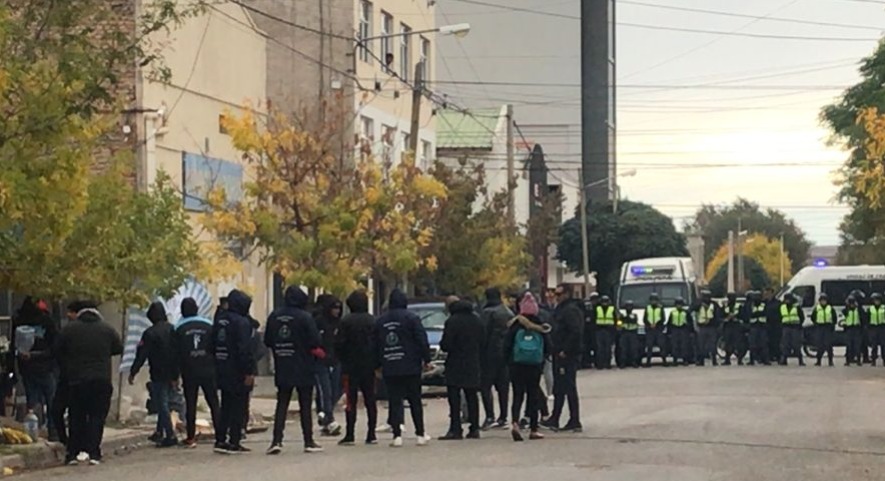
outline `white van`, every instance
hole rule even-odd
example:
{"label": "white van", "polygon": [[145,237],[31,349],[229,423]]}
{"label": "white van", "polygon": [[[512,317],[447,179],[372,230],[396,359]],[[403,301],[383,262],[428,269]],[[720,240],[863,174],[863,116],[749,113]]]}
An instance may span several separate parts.
{"label": "white van", "polygon": [[687,306],[693,306],[697,300],[698,292],[697,278],[691,257],[664,257],[640,259],[627,262],[622,265],[617,297],[617,306],[621,309],[627,300],[632,300],[640,322],[639,334],[644,334],[644,312],[651,294],[656,293],[660,297],[661,303],[665,308],[665,315],[669,317],[669,311],[673,308],[676,298],[680,297],[684,299]]}
{"label": "white van", "polygon": [[843,307],[849,294],[855,291],[863,292],[868,301],[872,293],[885,293],[885,265],[831,266],[820,267],[812,266],[801,269],[787,284],[777,296],[781,300],[787,295],[792,295],[800,300],[806,315],[810,314],[820,294],[825,293],[829,296],[829,304],[839,308]]}

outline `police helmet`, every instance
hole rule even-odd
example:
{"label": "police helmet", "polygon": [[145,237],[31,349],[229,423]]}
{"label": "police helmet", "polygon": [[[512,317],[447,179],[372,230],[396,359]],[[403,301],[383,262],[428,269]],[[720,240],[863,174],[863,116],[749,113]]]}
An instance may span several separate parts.
{"label": "police helmet", "polygon": [[594,292],[589,295],[588,300],[592,302],[596,301],[599,297],[599,294],[596,292]]}
{"label": "police helmet", "polygon": [[828,294],[824,293],[821,293],[818,298],[818,300],[828,300]]}
{"label": "police helmet", "polygon": [[675,304],[678,305],[684,305],[685,303],[685,302],[684,298],[680,296],[675,298]]}
{"label": "police helmet", "polygon": [[630,300],[626,300],[624,304],[624,308],[627,309],[632,309],[636,306],[635,305],[634,301]]}
{"label": "police helmet", "polygon": [[796,302],[796,298],[792,295],[789,295],[789,294],[784,297],[784,301],[788,304],[793,304]]}
{"label": "police helmet", "polygon": [[882,300],[882,295],[879,293],[874,293],[871,295],[871,299],[875,301],[876,300]]}
{"label": "police helmet", "polygon": [[726,296],[728,300],[736,300],[737,296],[736,293],[732,292],[728,292]]}
{"label": "police helmet", "polygon": [[700,291],[700,295],[703,296],[701,297],[707,299],[712,297],[712,294],[710,290],[707,290],[705,289]]}
{"label": "police helmet", "polygon": [[607,295],[604,295],[599,298],[599,299],[601,303],[609,303],[611,302],[611,298]]}
{"label": "police helmet", "polygon": [[848,304],[857,302],[857,300],[854,295],[849,295],[846,299],[846,303]]}
{"label": "police helmet", "polygon": [[660,298],[659,294],[652,292],[649,297],[649,301],[659,301],[660,299]]}

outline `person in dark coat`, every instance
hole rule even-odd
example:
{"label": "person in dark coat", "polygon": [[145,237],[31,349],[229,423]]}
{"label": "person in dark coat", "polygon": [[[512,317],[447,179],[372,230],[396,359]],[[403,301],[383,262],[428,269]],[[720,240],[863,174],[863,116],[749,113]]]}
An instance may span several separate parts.
{"label": "person in dark coat", "polygon": [[781,342],[782,326],[780,313],[781,303],[775,296],[774,288],[768,287],[763,290],[763,297],[766,325],[768,330],[769,358],[777,360],[781,358]]}
{"label": "person in dark coat", "polygon": [[404,400],[408,400],[419,446],[425,446],[430,438],[426,436],[421,395],[421,375],[423,370],[431,361],[429,342],[425,329],[417,315],[409,311],[407,297],[401,290],[394,289],[389,296],[388,311],[377,320],[375,332],[376,352],[389,397],[389,420],[394,436],[392,447],[402,447],[402,425],[404,421]]}
{"label": "person in dark coat", "polygon": [[[55,360],[52,354],[52,347],[58,332],[57,324],[46,311],[40,309],[34,299],[26,297],[13,323],[13,334],[10,346],[10,353],[16,357],[18,368],[25,390],[27,408],[36,412],[41,425],[46,425],[51,438],[57,438],[58,434],[52,417],[48,416],[57,388],[58,383]],[[27,350],[18,349],[15,332],[20,328],[32,330],[34,337],[33,345]]]}
{"label": "person in dark coat", "polygon": [[220,313],[213,326],[212,334],[215,347],[215,363],[219,387],[221,391],[221,413],[216,431],[216,441],[215,452],[222,454],[232,454],[252,451],[241,444],[245,407],[249,390],[254,384],[255,361],[251,343],[252,331],[249,314],[252,301],[250,296],[234,288],[227,297],[229,308]]}
{"label": "person in dark coat", "polygon": [[123,354],[123,345],[120,335],[103,320],[96,303],[86,302],[81,304],[75,320],[66,325],[57,338],[53,351],[63,370],[62,377],[66,382],[66,391],[69,397],[70,421],[70,431],[65,463],[75,463],[80,454],[92,464],[100,464],[102,460],[101,442],[113,392],[111,358]]}
{"label": "person in dark coat", "polygon": [[553,365],[554,373],[554,406],[552,414],[545,424],[549,428],[560,430],[560,419],[567,399],[570,416],[562,431],[582,432],[582,425],[580,419],[576,374],[581,362],[583,331],[583,312],[579,301],[572,298],[571,294],[567,287],[562,285],[557,287],[556,292],[558,303],[554,312],[553,330],[551,336],[551,340],[554,347]]}
{"label": "person in dark coat", "polygon": [[219,426],[220,411],[216,378],[212,329],[213,321],[200,316],[198,306],[195,300],[189,297],[184,299],[181,304],[182,318],[175,323],[174,330],[175,345],[183,386],[185,401],[185,417],[187,438],[184,442],[188,448],[196,447],[196,416],[198,395],[201,390],[209,408],[214,427]]}
{"label": "person in dark coat", "polygon": [[[500,291],[496,288],[488,288],[486,292],[486,303],[481,314],[481,318],[485,332],[481,362],[482,366],[481,393],[485,414],[485,420],[481,429],[488,429],[494,427],[502,428],[507,426],[507,413],[509,394],[509,376],[507,370],[508,364],[504,354],[504,344],[507,334],[507,324],[514,316],[511,310],[503,304]],[[496,420],[492,387],[498,394],[499,416]]]}
{"label": "person in dark coat", "polygon": [[542,323],[538,315],[540,311],[537,302],[531,293],[527,292],[519,302],[519,315],[512,319],[508,327],[508,335],[505,344],[505,354],[510,363],[509,370],[513,392],[511,435],[515,442],[523,441],[518,421],[524,400],[528,403],[529,411],[530,439],[535,440],[545,437],[539,432],[539,407],[542,401],[537,397],[541,393],[540,381],[544,359],[551,354],[553,350],[549,335],[551,328],[550,324]]}
{"label": "person in dark coat", "polygon": [[341,373],[340,364],[335,351],[335,338],[340,322],[342,311],[342,302],[333,295],[324,294],[319,297],[317,301],[319,308],[314,316],[316,324],[326,356],[316,364],[317,409],[323,435],[336,436],[340,434],[341,428],[334,418],[334,407],[340,398],[341,390]]}
{"label": "person in dark coat", "polygon": [[[70,402],[70,397],[68,383],[64,375],[64,371],[59,362],[59,376],[56,393],[51,406],[49,414],[53,421],[57,435],[57,439],[50,441],[57,441],[64,445],[68,445],[68,431],[66,423],[66,414],[69,408]],[[87,305],[81,301],[73,301],[67,305],[66,312],[66,317],[70,323],[76,320],[78,312]],[[54,356],[58,362],[57,357],[54,352]]]}
{"label": "person in dark coat", "polygon": [[439,440],[458,440],[463,438],[461,423],[461,393],[463,392],[466,399],[469,426],[468,439],[479,439],[480,435],[478,392],[481,382],[480,366],[485,334],[482,322],[475,312],[471,303],[454,297],[448,300],[448,310],[450,315],[446,322],[440,345],[441,350],[447,353],[445,369],[450,418],[450,426],[448,432]]}
{"label": "person in dark coat", "polygon": [[266,454],[275,455],[281,452],[286,419],[293,392],[297,392],[299,405],[301,426],[305,449],[307,453],[321,452],[322,448],[313,439],[311,406],[313,391],[316,379],[315,374],[317,361],[326,355],[321,346],[321,339],[314,320],[306,310],[309,299],[307,294],[298,286],[289,286],[284,294],[285,306],[277,309],[269,316],[265,332],[264,343],[273,352],[274,366],[274,379],[277,390],[277,399],[274,423],[273,440]]}
{"label": "person in dark coat", "polygon": [[346,399],[346,434],[338,445],[352,445],[355,441],[355,427],[357,416],[358,393],[362,393],[367,415],[368,427],[366,444],[376,444],[377,408],[375,390],[375,370],[377,366],[377,358],[375,354],[375,341],[374,337],[375,319],[368,311],[369,301],[367,294],[362,291],[355,291],[348,296],[346,303],[350,311],[342,320],[336,335],[335,344],[337,354],[341,363]]}

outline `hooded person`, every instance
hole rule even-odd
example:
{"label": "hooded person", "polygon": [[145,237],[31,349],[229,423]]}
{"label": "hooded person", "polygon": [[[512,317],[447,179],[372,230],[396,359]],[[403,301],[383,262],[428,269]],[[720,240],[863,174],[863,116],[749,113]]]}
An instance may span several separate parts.
{"label": "hooded person", "polygon": [[316,402],[319,420],[323,435],[336,436],[340,434],[341,428],[334,418],[334,408],[341,396],[341,373],[340,364],[335,351],[335,337],[340,324],[342,309],[342,302],[335,296],[325,294],[318,297],[318,308],[314,317],[326,357],[316,364],[317,397]]}
{"label": "hooded person", "polygon": [[163,302],[152,302],[147,311],[147,317],[153,325],[145,330],[138,345],[134,362],[130,369],[129,382],[131,386],[134,382],[135,378],[146,361],[149,363],[150,377],[150,396],[157,411],[157,424],[153,438],[159,447],[177,446],[178,442],[171,418],[169,405],[171,396],[179,376],[179,370],[174,337],[174,328],[168,321],[167,314]]}
{"label": "hooded person", "polygon": [[252,343],[252,328],[249,315],[252,299],[243,292],[234,288],[227,297],[228,309],[220,313],[213,326],[212,333],[215,350],[215,364],[218,382],[221,393],[221,413],[219,417],[219,424],[216,428],[216,439],[215,452],[221,454],[234,454],[252,451],[241,445],[244,417],[249,391],[254,384],[255,361]]}
{"label": "hooded person", "polygon": [[567,400],[569,411],[569,418],[562,430],[574,432],[582,432],[580,417],[576,375],[580,366],[582,350],[581,345],[581,340],[583,336],[583,312],[580,301],[573,298],[571,293],[567,286],[561,285],[556,288],[557,305],[554,314],[553,330],[551,336],[552,344],[555,348],[553,358],[554,386],[553,384],[554,405],[552,415],[543,425],[554,430],[560,430],[560,419]]}
{"label": "hooded person", "polygon": [[281,452],[286,419],[293,392],[297,392],[299,405],[301,426],[305,452],[312,453],[321,452],[322,448],[313,440],[312,417],[311,408],[313,391],[316,380],[315,373],[318,360],[326,356],[321,346],[321,339],[314,320],[307,310],[309,297],[301,288],[296,286],[289,286],[284,295],[285,305],[273,311],[268,319],[265,331],[264,343],[272,351],[274,363],[274,381],[277,388],[277,399],[274,422],[273,440],[266,454],[275,455]]}
{"label": "hooded person", "polygon": [[404,420],[404,400],[408,400],[419,446],[425,446],[429,440],[425,431],[423,409],[421,397],[421,377],[423,370],[431,361],[431,355],[427,334],[418,316],[408,310],[408,303],[406,295],[398,289],[394,289],[389,296],[388,311],[377,319],[375,332],[376,354],[389,395],[389,423],[392,427],[394,437],[391,447],[399,447],[403,446],[402,427]]}
{"label": "hooded person", "polygon": [[445,364],[446,382],[450,416],[450,426],[448,432],[439,440],[457,440],[463,438],[461,422],[461,393],[463,392],[466,399],[469,426],[468,439],[479,439],[480,435],[478,393],[481,383],[480,369],[485,333],[482,322],[475,312],[472,303],[454,297],[448,304],[449,317],[446,321],[439,349],[447,353]]}
{"label": "hooded person", "polygon": [[[16,357],[19,373],[25,390],[27,408],[34,411],[38,416],[40,423],[48,428],[51,438],[57,438],[56,426],[53,419],[48,412],[55,396],[58,381],[52,347],[58,332],[57,325],[47,312],[38,305],[42,300],[36,302],[30,297],[26,297],[13,322],[14,335],[12,336],[9,352]],[[32,344],[25,349],[19,349],[17,342],[19,333],[31,332]]]}
{"label": "hooded person", "polygon": [[220,414],[217,388],[212,330],[213,321],[199,315],[199,309],[195,300],[189,297],[181,301],[181,319],[174,324],[174,343],[177,353],[177,359],[182,381],[185,400],[185,418],[187,436],[183,444],[190,448],[196,447],[196,417],[198,393],[201,389],[208,406],[214,426],[219,426],[218,418]]}
{"label": "hooded person", "polygon": [[[507,413],[509,393],[509,376],[507,371],[508,363],[504,354],[504,345],[507,335],[508,323],[513,317],[512,311],[503,303],[501,293],[497,288],[490,288],[485,291],[486,302],[481,314],[484,331],[483,351],[481,358],[481,385],[480,390],[485,413],[485,419],[482,428],[487,429],[494,427],[502,428],[507,426]],[[499,417],[495,417],[494,403],[492,391],[493,386],[498,395]]]}
{"label": "hooded person", "polygon": [[68,399],[70,430],[65,463],[76,463],[79,458],[98,465],[102,459],[101,444],[105,421],[107,417],[113,392],[111,358],[123,354],[123,345],[120,335],[103,319],[94,302],[84,302],[80,307],[76,319],[68,323],[61,331],[55,343],[54,351],[62,369],[62,377],[65,381]]}
{"label": "hooded person", "polygon": [[357,417],[357,408],[358,394],[362,393],[367,415],[368,427],[366,444],[376,444],[377,408],[375,390],[375,370],[377,366],[377,358],[375,354],[375,340],[374,336],[375,318],[368,312],[369,300],[365,291],[355,291],[348,296],[346,303],[350,312],[341,321],[335,340],[335,348],[341,364],[342,378],[346,399],[346,433],[338,445],[352,445],[355,441],[355,428]]}

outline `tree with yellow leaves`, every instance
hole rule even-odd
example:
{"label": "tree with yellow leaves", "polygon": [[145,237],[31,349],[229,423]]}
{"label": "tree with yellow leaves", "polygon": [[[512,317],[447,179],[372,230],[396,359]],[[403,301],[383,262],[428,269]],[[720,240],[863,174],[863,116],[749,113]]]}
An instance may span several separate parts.
{"label": "tree with yellow leaves", "polygon": [[[781,270],[787,277],[792,271],[792,262],[787,253],[781,254],[781,247],[779,239],[771,239],[762,234],[755,233],[748,236],[744,242],[743,253],[746,258],[754,259],[764,270],[770,280],[780,280]],[[716,275],[728,262],[728,246],[726,241],[716,252],[708,263],[705,271],[707,279],[713,279]],[[735,257],[740,253],[740,246],[736,244],[735,249]],[[783,265],[779,264],[783,258]]]}

